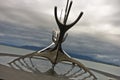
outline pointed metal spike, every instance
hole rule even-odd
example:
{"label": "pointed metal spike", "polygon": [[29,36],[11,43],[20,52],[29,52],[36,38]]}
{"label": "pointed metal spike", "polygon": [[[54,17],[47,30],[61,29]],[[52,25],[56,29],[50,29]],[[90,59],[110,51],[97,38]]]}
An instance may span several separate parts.
{"label": "pointed metal spike", "polygon": [[66,8],[65,11],[65,15],[67,13],[68,9],[69,0],[67,0]]}
{"label": "pointed metal spike", "polygon": [[70,28],[76,24],[81,18],[83,14],[83,12],[81,12],[78,17],[73,23],[66,25],[69,29]]}
{"label": "pointed metal spike", "polygon": [[72,2],[71,0],[69,7],[68,6],[68,11],[67,11],[65,16],[64,19],[64,25],[66,25],[67,21],[70,11],[70,10],[72,6]]}

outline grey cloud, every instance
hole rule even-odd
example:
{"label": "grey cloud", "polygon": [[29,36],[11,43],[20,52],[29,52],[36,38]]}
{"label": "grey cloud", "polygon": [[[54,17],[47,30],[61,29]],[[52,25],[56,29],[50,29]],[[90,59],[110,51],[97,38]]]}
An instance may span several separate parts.
{"label": "grey cloud", "polygon": [[[56,28],[57,26],[53,15],[54,11],[54,6],[57,5],[59,10],[63,9],[63,5],[64,6],[66,5],[61,3],[67,2],[65,0],[60,1],[56,0],[51,1],[47,0],[40,0],[36,1],[30,0],[31,1],[25,0],[13,0],[15,2],[11,2],[12,1],[10,0],[0,2],[1,6],[0,4],[0,32],[5,35],[4,36],[0,36],[0,41],[12,43],[16,44],[23,45],[27,44],[36,45],[36,44],[41,46],[45,45],[47,46],[50,42],[51,44],[51,33],[52,29]],[[63,47],[68,51],[79,53],[90,53],[107,54],[111,54],[116,53],[114,54],[119,54],[119,51],[120,47],[115,45],[116,44],[111,43],[101,36],[97,35],[98,32],[96,30],[96,35],[93,35],[89,34],[91,31],[87,34],[81,34],[81,32],[78,32],[77,36],[74,31],[68,36],[67,41],[62,45],[66,45]],[[77,4],[74,0],[75,3],[72,4],[74,5],[73,7],[77,6],[79,8],[72,8],[71,15],[73,14],[74,16],[70,18],[69,19],[70,22],[74,21],[70,19],[76,19],[76,18],[80,11],[84,11],[85,13],[81,19],[77,24],[78,27],[75,28],[80,29],[82,29],[79,27],[88,27],[88,29],[92,26],[102,24],[111,24],[115,25],[115,24],[119,26],[118,21],[119,23],[118,15],[112,14],[112,16],[102,17],[101,15],[97,15],[96,13],[97,11],[94,12],[94,9],[93,11],[87,6],[94,4],[91,2],[92,3],[88,3],[84,0],[84,4],[83,5],[81,1],[81,4]],[[9,5],[8,2],[7,1],[10,1],[11,3]],[[108,4],[111,5],[112,5],[113,8],[115,6],[112,4]],[[116,10],[118,9],[116,6]],[[85,5],[86,2],[87,5]],[[96,27],[100,28],[97,26],[96,26]]]}
{"label": "grey cloud", "polygon": [[107,41],[108,40],[104,40],[100,38],[99,39],[99,35],[98,37],[87,34],[80,34],[82,35],[78,34],[80,35],[73,35],[69,36],[67,40],[67,41],[69,41],[64,44],[66,49],[68,50],[66,51],[74,52],[78,54],[80,53],[83,54],[92,54],[90,55],[98,53],[96,54],[99,54],[106,55],[104,54],[109,55],[107,54],[112,55],[113,55],[114,52],[114,55],[119,55],[119,50],[120,52],[119,48],[120,50],[120,46],[118,46]]}
{"label": "grey cloud", "polygon": [[[49,7],[48,5],[46,8],[46,4],[44,7],[43,4],[44,3],[40,3],[45,1],[42,1],[38,2],[40,1],[32,1],[32,0],[27,2],[27,0],[23,1],[17,0],[17,1],[15,0],[13,3],[9,3],[9,2],[11,0],[6,1],[8,2],[5,1],[1,1],[3,2],[1,3],[0,4],[3,4],[0,6],[0,12],[1,10],[0,15],[1,19],[0,19],[1,21],[5,21],[12,22],[16,24],[16,23],[18,24],[22,24],[26,26],[26,25],[30,26],[34,27],[33,26],[35,27],[42,26],[40,27],[45,26],[43,27],[49,26],[49,25],[54,26],[53,21],[54,21],[54,17],[45,13],[45,11],[48,11],[49,9]],[[46,24],[47,21],[48,25]],[[8,3],[10,4],[6,4],[8,5],[5,4]],[[14,4],[14,5],[11,4],[15,3]],[[47,7],[48,7],[48,9],[46,9]],[[50,23],[52,24],[49,24]]]}
{"label": "grey cloud", "polygon": [[[54,20],[54,17],[50,15],[45,12],[46,11],[50,8],[45,5],[45,8],[43,7],[44,5],[44,1],[32,1],[32,0],[27,2],[27,0],[23,1],[24,0],[16,0],[10,1],[12,0],[8,0],[6,1],[1,1],[0,10],[0,33],[4,34],[2,35],[0,35],[0,42],[11,43],[11,44],[20,45],[41,45],[39,46],[47,45],[51,43],[51,37],[52,27],[53,29],[56,25],[57,26]],[[46,9],[47,7],[48,7],[48,9]],[[41,2],[43,3],[40,3]],[[47,4],[48,5],[48,2]]]}
{"label": "grey cloud", "polygon": [[114,27],[120,27],[120,11],[116,13],[108,20],[110,24],[111,23]]}
{"label": "grey cloud", "polygon": [[104,18],[106,19],[102,21],[104,21],[114,26],[115,27],[120,27],[120,22],[119,24],[120,20],[120,8],[119,10],[120,4],[120,0],[110,0],[112,1],[106,0],[105,3],[107,5],[112,7],[111,12],[109,13],[114,13],[109,16]]}
{"label": "grey cloud", "polygon": [[47,30],[46,32],[43,28],[43,31],[41,28],[35,29],[37,28],[30,28],[19,25],[12,24],[8,23],[3,23],[3,21],[0,25],[0,32],[4,34],[3,36],[0,36],[2,38],[0,39],[1,41],[6,43],[7,42],[12,43],[16,45],[16,44],[19,45],[17,44],[22,45],[26,45],[24,44],[29,45],[35,45],[33,44],[32,43],[32,42],[37,44],[40,45],[45,45],[50,43],[51,35],[51,31]]}

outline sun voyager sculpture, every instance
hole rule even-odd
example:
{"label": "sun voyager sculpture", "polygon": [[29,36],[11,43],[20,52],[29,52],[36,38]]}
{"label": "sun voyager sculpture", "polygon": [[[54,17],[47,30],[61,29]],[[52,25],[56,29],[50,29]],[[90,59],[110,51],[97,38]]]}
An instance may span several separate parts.
{"label": "sun voyager sculpture", "polygon": [[[49,66],[50,69],[49,69],[43,73],[48,72],[52,72],[50,73],[51,75],[56,74],[61,75],[69,78],[70,79],[76,80],[74,79],[81,80],[97,80],[96,76],[86,67],[85,66],[85,65],[71,57],[62,49],[62,44],[65,40],[68,34],[65,33],[79,21],[83,14],[83,12],[80,12],[79,16],[77,18],[73,23],[69,24],[67,24],[68,17],[70,12],[73,1],[71,1],[67,0],[66,9],[65,7],[65,12],[64,16],[63,21],[60,21],[60,19],[58,19],[57,11],[57,7],[55,6],[54,10],[54,14],[56,22],[58,26],[59,31],[53,31],[52,37],[52,41],[53,43],[47,47],[41,50],[39,50],[35,52],[22,56],[18,57],[20,58],[15,59],[8,64],[12,66],[14,65],[18,66],[16,67],[22,69],[20,66],[21,63],[22,67],[24,67],[32,71],[37,71],[42,72],[36,68],[35,69],[35,65],[33,64],[35,61],[33,63],[33,59],[44,60],[40,63],[45,63],[45,61],[47,61],[52,64],[50,65]],[[62,71],[58,69],[57,71],[57,67],[65,68],[66,69]],[[29,64],[28,62],[27,64],[28,60],[27,61],[24,59],[29,59]],[[41,64],[39,63],[41,62],[37,63],[38,64]],[[60,71],[62,72],[60,73],[59,73]],[[19,65],[18,63],[19,61]],[[40,66],[42,65],[38,65]],[[67,70],[68,69],[70,70]]]}

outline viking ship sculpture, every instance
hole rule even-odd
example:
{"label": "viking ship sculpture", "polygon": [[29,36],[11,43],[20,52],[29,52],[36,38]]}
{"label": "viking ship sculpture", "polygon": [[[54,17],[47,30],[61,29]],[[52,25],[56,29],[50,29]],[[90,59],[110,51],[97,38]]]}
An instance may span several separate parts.
{"label": "viking ship sculpture", "polygon": [[[73,2],[71,0],[69,3],[69,0],[67,0],[66,9],[65,7],[65,12],[64,16],[63,21],[60,21],[58,18],[57,12],[57,8],[55,5],[54,11],[55,19],[57,23],[59,31],[53,31],[52,39],[53,43],[47,47],[41,50],[25,55],[20,57],[16,59],[15,59],[8,64],[12,65],[16,65],[17,67],[16,62],[18,62],[25,66],[25,65],[28,66],[25,60],[27,58],[29,58],[30,61],[32,66],[34,67],[36,65],[33,65],[32,59],[36,57],[36,56],[38,57],[42,57],[51,62],[52,66],[51,64],[51,68],[54,72],[55,70],[56,65],[60,63],[65,64],[68,62],[69,64],[70,62],[72,66],[70,70],[69,69],[66,73],[62,74],[67,77],[71,77],[72,79],[72,77],[76,78],[77,77],[81,77],[83,75],[85,76],[81,78],[83,79],[79,79],[82,80],[89,80],[89,78],[93,80],[97,80],[96,76],[84,65],[80,62],[74,59],[67,54],[62,48],[62,44],[65,40],[67,36],[66,32],[72,27],[79,21],[83,14],[83,12],[80,12],[79,16],[78,17],[73,23],[69,24],[67,24],[68,17],[70,12],[71,8]],[[79,68],[76,72],[74,69],[75,67]],[[30,70],[30,67],[29,68]],[[88,75],[85,75],[86,74]]]}

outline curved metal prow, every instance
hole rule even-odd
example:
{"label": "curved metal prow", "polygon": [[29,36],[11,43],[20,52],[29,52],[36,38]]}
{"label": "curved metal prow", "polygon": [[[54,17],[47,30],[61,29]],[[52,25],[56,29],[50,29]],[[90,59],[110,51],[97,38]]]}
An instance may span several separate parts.
{"label": "curved metal prow", "polygon": [[[63,23],[62,22],[60,22],[60,20],[58,19],[58,16],[57,16],[57,7],[55,6],[55,8],[54,8],[54,15],[55,15],[55,19],[59,28],[62,33],[65,33],[68,29],[70,29],[72,26],[74,26],[80,19],[82,17],[83,14],[83,12],[80,12],[80,14],[79,15],[78,18],[73,22],[71,24],[66,24],[67,22],[70,11],[72,5],[72,1],[70,3],[69,7],[68,7],[68,1],[66,6],[65,15],[64,15],[64,20]],[[68,0],[69,1],[69,0]]]}

